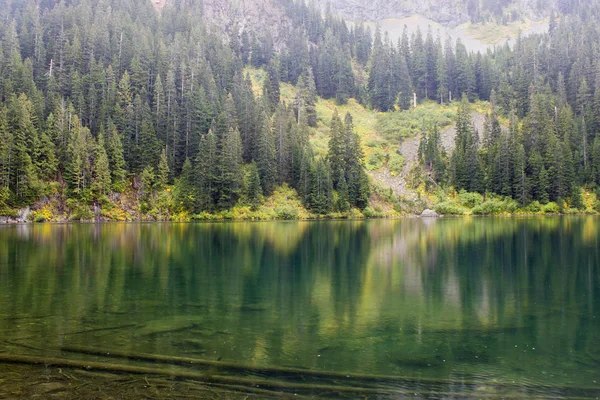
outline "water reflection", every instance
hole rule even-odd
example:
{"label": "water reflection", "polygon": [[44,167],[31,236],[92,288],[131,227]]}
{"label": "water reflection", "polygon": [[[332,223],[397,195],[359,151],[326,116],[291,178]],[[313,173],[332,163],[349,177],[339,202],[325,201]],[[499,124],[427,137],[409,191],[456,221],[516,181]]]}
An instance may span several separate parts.
{"label": "water reflection", "polygon": [[9,351],[50,354],[66,343],[162,354],[181,355],[265,365],[288,366],[335,371],[449,379],[480,379],[513,382],[523,385],[544,384],[599,388],[597,377],[600,366],[600,287],[599,220],[594,217],[524,218],[373,221],[192,224],[85,224],[8,226],[0,228],[0,335],[10,343],[27,344]]}

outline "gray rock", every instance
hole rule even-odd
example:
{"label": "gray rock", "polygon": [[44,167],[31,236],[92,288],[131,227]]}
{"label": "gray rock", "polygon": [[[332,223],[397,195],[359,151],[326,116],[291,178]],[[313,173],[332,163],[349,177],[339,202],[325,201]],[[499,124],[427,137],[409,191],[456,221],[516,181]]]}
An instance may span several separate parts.
{"label": "gray rock", "polygon": [[30,207],[25,207],[27,208],[20,209],[18,212],[16,220],[20,223],[28,222],[31,211]]}
{"label": "gray rock", "polygon": [[439,217],[440,215],[434,211],[429,209],[425,209],[421,214],[420,216],[423,217]]}

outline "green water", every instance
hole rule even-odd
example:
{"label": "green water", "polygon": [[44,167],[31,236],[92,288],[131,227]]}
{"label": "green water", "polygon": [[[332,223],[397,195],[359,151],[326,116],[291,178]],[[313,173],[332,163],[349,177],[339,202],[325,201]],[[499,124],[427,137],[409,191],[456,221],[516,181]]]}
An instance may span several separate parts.
{"label": "green water", "polygon": [[79,345],[102,349],[197,358],[257,366],[269,366],[410,378],[421,389],[442,393],[495,393],[507,384],[506,393],[521,395],[600,397],[600,219],[593,217],[551,217],[547,218],[411,219],[390,221],[286,222],[192,224],[90,224],[1,226],[0,231],[0,353],[23,354],[97,360],[93,357],[60,351],[61,346]]}

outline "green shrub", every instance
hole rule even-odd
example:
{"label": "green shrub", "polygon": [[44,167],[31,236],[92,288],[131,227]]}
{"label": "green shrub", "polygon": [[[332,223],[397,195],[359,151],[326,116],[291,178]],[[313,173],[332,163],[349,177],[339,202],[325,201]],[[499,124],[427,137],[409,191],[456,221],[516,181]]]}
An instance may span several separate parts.
{"label": "green shrub", "polygon": [[377,114],[377,130],[383,138],[391,142],[396,142],[402,138],[414,137],[422,131],[424,125],[429,126],[437,125],[442,128],[451,124],[455,116],[455,110],[445,107],[441,107],[434,102],[423,102],[415,109]]}
{"label": "green shrub", "polygon": [[400,174],[405,165],[405,161],[404,157],[396,152],[393,152],[390,156],[389,158],[388,167],[392,176],[396,176]]}
{"label": "green shrub", "polygon": [[223,211],[221,214],[222,219],[228,220],[232,220],[236,218],[235,217],[234,214],[232,210],[225,210],[227,211]]}
{"label": "green shrub", "polygon": [[481,204],[476,206],[472,209],[472,213],[476,215],[490,215],[499,214],[503,212],[503,206],[502,202],[495,200],[488,200]]}
{"label": "green shrub", "polygon": [[470,209],[483,203],[483,197],[480,193],[476,193],[466,192],[463,188],[460,192],[458,196],[460,204]]}
{"label": "green shrub", "polygon": [[215,216],[205,211],[203,211],[199,213],[191,216],[191,220],[198,221],[205,221],[214,220],[215,218]]}
{"label": "green shrub", "polygon": [[506,213],[515,213],[518,208],[518,203],[515,201],[509,198],[502,199],[498,198],[493,198],[487,200],[481,204],[476,206],[472,209],[472,213],[476,215],[492,215]]}
{"label": "green shrub", "polygon": [[91,210],[87,205],[81,203],[74,199],[68,199],[66,203],[68,208],[70,209],[70,215],[69,219],[74,220],[91,220],[95,217]]}
{"label": "green shrub", "polygon": [[527,212],[536,213],[540,212],[542,211],[542,207],[540,203],[536,200],[527,205],[524,210]]}
{"label": "green shrub", "polygon": [[351,208],[347,214],[347,218],[350,219],[361,219],[365,217],[364,213],[362,212],[357,208]]}
{"label": "green shrub", "polygon": [[560,209],[558,205],[554,202],[551,202],[543,206],[542,207],[542,212],[546,214],[558,214],[560,213]]}
{"label": "green shrub", "polygon": [[277,208],[276,209],[276,215],[278,219],[289,220],[297,219],[298,217],[298,210],[297,208],[290,205],[284,205]]}
{"label": "green shrub", "polygon": [[380,208],[378,209],[380,210],[375,209],[370,206],[367,206],[362,212],[365,218],[380,218],[384,216],[384,215]]}
{"label": "green shrub", "polygon": [[376,170],[381,168],[385,165],[386,159],[386,155],[379,149],[375,149],[369,156],[367,160],[367,164],[366,166],[368,170]]}
{"label": "green shrub", "polygon": [[47,222],[47,219],[45,215],[43,214],[35,214],[33,218],[33,222],[40,223]]}
{"label": "green shrub", "polygon": [[464,208],[459,205],[454,201],[448,201],[437,204],[434,209],[438,214],[447,215],[464,215],[466,211]]}
{"label": "green shrub", "polygon": [[596,199],[593,203],[592,207],[594,211],[599,212],[600,212],[600,200]]}

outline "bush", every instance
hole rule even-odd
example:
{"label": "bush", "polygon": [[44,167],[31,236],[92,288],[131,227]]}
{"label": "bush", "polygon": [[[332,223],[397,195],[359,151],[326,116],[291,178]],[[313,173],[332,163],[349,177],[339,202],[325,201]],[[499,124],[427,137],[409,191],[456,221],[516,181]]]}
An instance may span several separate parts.
{"label": "bush", "polygon": [[434,209],[438,214],[445,215],[464,215],[466,211],[464,208],[459,205],[454,201],[448,201],[437,204]]}
{"label": "bush", "polygon": [[45,215],[43,214],[35,214],[33,217],[33,222],[40,223],[47,222],[47,219]]}
{"label": "bush", "polygon": [[470,209],[483,203],[483,196],[478,193],[474,193],[466,192],[463,188],[460,192],[458,196],[460,203],[464,206]]}
{"label": "bush", "polygon": [[374,149],[372,153],[369,155],[366,166],[368,170],[376,170],[381,168],[385,165],[386,159],[386,155],[379,149]]}
{"label": "bush", "polygon": [[396,176],[400,174],[405,165],[405,161],[404,157],[396,152],[393,152],[390,156],[389,158],[388,167],[392,176]]}
{"label": "bush", "polygon": [[546,214],[558,214],[560,213],[560,209],[558,205],[554,202],[551,202],[543,206],[542,207],[542,212]]}
{"label": "bush", "polygon": [[542,207],[538,200],[534,201],[525,207],[525,209],[524,209],[526,212],[535,213],[541,212],[542,208]]}
{"label": "bush", "polygon": [[87,205],[79,203],[76,199],[68,199],[66,203],[68,208],[70,209],[70,215],[69,220],[91,220],[95,217],[91,210]]}
{"label": "bush", "polygon": [[503,212],[503,206],[502,202],[495,200],[488,200],[481,204],[476,206],[472,209],[472,213],[476,215],[490,215],[499,214]]}
{"label": "bush", "polygon": [[510,198],[501,199],[497,198],[493,198],[486,201],[481,204],[476,206],[472,209],[472,213],[476,215],[492,215],[506,213],[515,213],[518,208],[518,203]]}
{"label": "bush", "polygon": [[351,208],[347,214],[347,218],[350,219],[361,219],[365,217],[364,213],[362,212],[357,208]]}
{"label": "bush", "polygon": [[373,208],[369,206],[367,206],[362,212],[365,218],[380,218],[384,216],[384,214],[379,207],[379,210]]}
{"label": "bush", "polygon": [[599,212],[600,212],[600,200],[596,199],[593,203],[592,207],[594,211]]}
{"label": "bush", "polygon": [[289,220],[297,219],[298,217],[298,210],[296,207],[289,205],[284,205],[277,208],[276,209],[276,215],[278,219]]}

